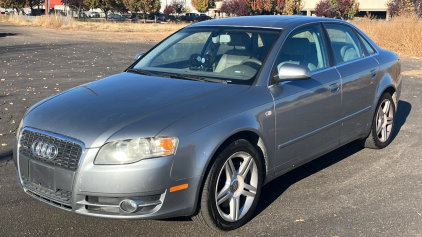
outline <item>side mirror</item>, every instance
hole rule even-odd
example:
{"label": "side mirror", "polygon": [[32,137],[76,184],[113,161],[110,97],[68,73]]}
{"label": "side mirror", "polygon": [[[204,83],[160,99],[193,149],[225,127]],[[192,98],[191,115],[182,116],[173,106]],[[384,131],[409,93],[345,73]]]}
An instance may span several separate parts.
{"label": "side mirror", "polygon": [[140,53],[135,56],[135,61],[145,54],[146,53]]}
{"label": "side mirror", "polygon": [[274,77],[275,81],[279,82],[287,80],[291,81],[296,80],[303,80],[311,78],[311,73],[308,67],[294,64],[287,63],[280,66],[278,75]]}

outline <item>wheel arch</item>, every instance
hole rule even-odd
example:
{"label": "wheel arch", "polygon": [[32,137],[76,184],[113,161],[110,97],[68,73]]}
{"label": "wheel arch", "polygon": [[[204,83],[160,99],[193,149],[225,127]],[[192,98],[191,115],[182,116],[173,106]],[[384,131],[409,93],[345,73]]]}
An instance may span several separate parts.
{"label": "wheel arch", "polygon": [[258,152],[265,168],[263,170],[264,174],[263,172],[264,184],[265,182],[265,178],[268,171],[268,159],[267,148],[263,139],[254,131],[244,129],[246,130],[235,131],[237,132],[233,133],[226,138],[224,140],[215,150],[208,162],[202,176],[206,176],[211,166],[212,162],[221,151],[223,149],[232,142],[239,139],[244,139],[251,143]]}
{"label": "wheel arch", "polygon": [[375,108],[379,101],[379,100],[385,92],[389,92],[392,97],[395,104],[396,109],[398,105],[397,89],[394,83],[394,82],[389,74],[386,74],[381,80],[378,87],[376,95],[376,99],[374,101],[374,108]]}
{"label": "wheel arch", "polygon": [[241,128],[243,129],[238,129],[229,134],[218,144],[210,155],[202,172],[199,184],[197,190],[195,200],[195,204],[193,208],[193,213],[198,213],[200,206],[200,198],[202,194],[204,185],[206,178],[209,173],[212,166],[213,162],[221,151],[228,145],[232,142],[238,139],[244,139],[250,142],[255,148],[260,156],[261,162],[263,162],[263,184],[265,184],[267,179],[267,175],[269,171],[268,160],[268,146],[264,140],[259,134],[259,132],[252,128]]}
{"label": "wheel arch", "polygon": [[387,92],[392,96],[396,110],[397,110],[398,104],[398,100],[397,89],[394,83],[394,82],[389,74],[385,74],[383,78],[381,79],[377,89],[370,113],[370,117],[368,121],[368,124],[363,137],[367,137],[370,133],[370,131],[372,124],[377,108],[378,103],[384,93]]}

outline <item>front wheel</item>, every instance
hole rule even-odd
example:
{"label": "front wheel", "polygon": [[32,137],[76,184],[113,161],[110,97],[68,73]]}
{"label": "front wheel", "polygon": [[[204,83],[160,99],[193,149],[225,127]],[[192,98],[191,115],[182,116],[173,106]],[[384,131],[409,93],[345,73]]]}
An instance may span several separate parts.
{"label": "front wheel", "polygon": [[374,117],[370,134],[367,138],[361,141],[363,146],[368,148],[377,149],[381,149],[387,146],[391,141],[394,126],[395,118],[395,104],[390,94],[385,92],[381,98],[378,104],[377,111]]}
{"label": "front wheel", "polygon": [[240,139],[233,142],[226,147],[219,153],[206,178],[200,199],[199,210],[192,218],[196,222],[216,230],[222,230],[226,231],[235,229],[246,223],[251,217],[256,207],[260,195],[263,177],[262,164],[259,154],[256,150],[247,140]]}

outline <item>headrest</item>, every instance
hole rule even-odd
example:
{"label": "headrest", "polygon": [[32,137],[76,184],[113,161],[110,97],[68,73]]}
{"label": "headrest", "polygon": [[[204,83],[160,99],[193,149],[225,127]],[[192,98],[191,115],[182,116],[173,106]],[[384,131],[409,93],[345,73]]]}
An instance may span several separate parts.
{"label": "headrest", "polygon": [[285,54],[292,55],[307,55],[311,53],[311,46],[309,40],[306,38],[290,38],[286,44],[283,50],[284,55]]}
{"label": "headrest", "polygon": [[242,46],[246,47],[250,45],[251,40],[250,36],[245,32],[229,32],[230,38],[232,39],[228,43],[229,46]]}

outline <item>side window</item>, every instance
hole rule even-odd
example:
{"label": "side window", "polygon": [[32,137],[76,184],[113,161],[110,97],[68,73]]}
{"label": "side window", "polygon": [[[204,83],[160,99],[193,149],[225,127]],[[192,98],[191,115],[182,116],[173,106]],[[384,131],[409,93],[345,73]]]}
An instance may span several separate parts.
{"label": "side window", "polygon": [[293,64],[305,66],[309,68],[311,72],[319,70],[328,67],[328,59],[324,42],[319,25],[311,25],[299,29],[292,33],[292,34],[285,42],[282,47],[282,50],[277,61],[277,68],[276,72],[278,72],[281,66],[288,63]]}
{"label": "side window", "polygon": [[360,38],[369,54],[374,54],[375,52],[375,51],[372,47],[367,41],[367,40],[363,38],[360,34],[358,34],[359,38]]}
{"label": "side window", "polygon": [[336,24],[325,24],[326,29],[331,42],[337,63],[339,64],[363,57],[362,50],[358,39],[355,33],[350,27],[342,25]]}

